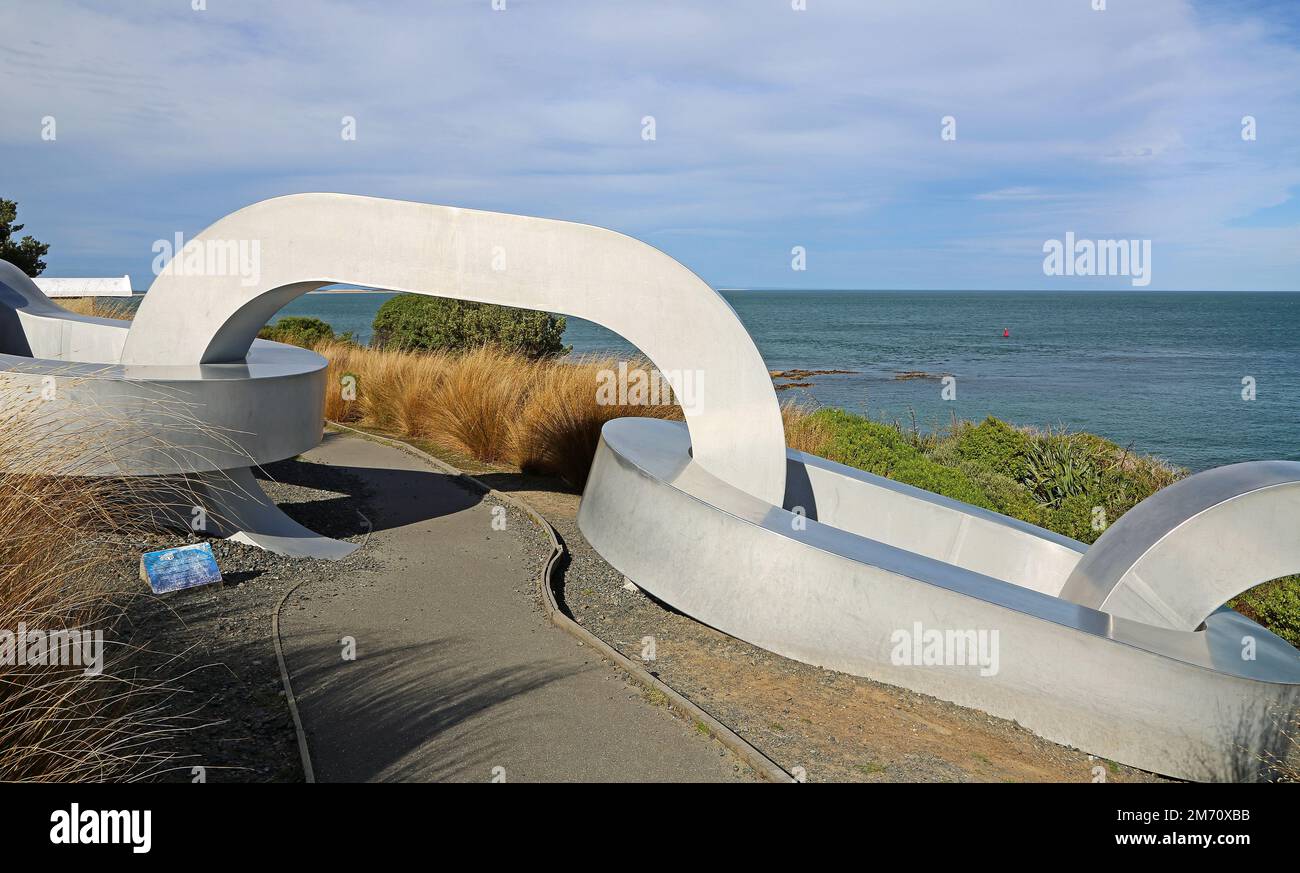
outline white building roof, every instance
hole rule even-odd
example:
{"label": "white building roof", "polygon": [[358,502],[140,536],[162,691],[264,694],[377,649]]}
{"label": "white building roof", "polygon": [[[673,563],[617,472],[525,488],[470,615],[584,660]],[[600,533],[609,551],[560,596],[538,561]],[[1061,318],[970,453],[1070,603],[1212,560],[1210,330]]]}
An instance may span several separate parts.
{"label": "white building roof", "polygon": [[49,298],[72,297],[131,297],[132,287],[129,275],[116,278],[53,278],[41,277],[33,280],[43,293]]}

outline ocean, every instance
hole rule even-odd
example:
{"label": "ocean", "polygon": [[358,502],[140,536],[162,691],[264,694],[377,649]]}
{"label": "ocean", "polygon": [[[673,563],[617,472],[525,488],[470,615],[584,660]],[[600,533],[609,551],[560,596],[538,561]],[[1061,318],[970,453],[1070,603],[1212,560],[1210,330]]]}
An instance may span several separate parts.
{"label": "ocean", "polygon": [[[1260,459],[1300,459],[1300,294],[1081,292],[902,292],[724,291],[770,369],[841,369],[852,373],[809,377],[812,386],[781,391],[780,396],[930,428],[946,424],[954,416],[977,420],[993,415],[1016,424],[1090,431],[1196,471],[1221,464]],[[392,294],[338,293],[304,295],[279,314],[313,315],[367,342],[374,313]],[[564,339],[576,353],[636,354],[628,342],[596,325],[570,317]],[[956,397],[944,400],[942,375],[953,376]],[[897,379],[897,373],[930,373],[925,378]],[[1255,399],[1242,398],[1252,384]]]}

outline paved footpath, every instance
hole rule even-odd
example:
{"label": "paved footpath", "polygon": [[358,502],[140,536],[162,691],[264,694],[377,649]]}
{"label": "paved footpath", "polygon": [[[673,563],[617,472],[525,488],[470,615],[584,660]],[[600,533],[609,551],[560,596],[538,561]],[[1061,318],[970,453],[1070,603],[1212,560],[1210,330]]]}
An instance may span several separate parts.
{"label": "paved footpath", "polygon": [[[711,739],[641,697],[640,688],[544,617],[534,595],[538,559],[526,557],[521,540],[535,532],[493,530],[493,504],[404,451],[357,437],[332,434],[304,460],[348,468],[369,490],[375,531],[365,547],[383,562],[383,570],[348,573],[332,588],[311,582],[292,594],[282,610],[281,633],[318,781],[492,781],[495,772],[509,781],[738,781],[737,760]],[[356,660],[342,657],[344,636],[356,639]]]}

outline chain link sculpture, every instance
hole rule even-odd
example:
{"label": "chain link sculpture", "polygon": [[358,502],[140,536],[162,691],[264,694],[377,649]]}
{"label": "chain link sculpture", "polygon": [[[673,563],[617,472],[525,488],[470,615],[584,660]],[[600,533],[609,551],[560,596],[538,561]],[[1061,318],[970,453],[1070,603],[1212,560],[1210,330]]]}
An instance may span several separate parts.
{"label": "chain link sculpture", "polygon": [[75,316],[56,307],[17,269],[0,261],[0,388],[13,400],[54,382],[52,409],[92,429],[125,418],[155,439],[142,441],[93,475],[188,476],[221,534],[289,554],[339,558],[354,546],[319,536],[289,519],[263,494],[248,468],[311,449],[320,439],[327,362],[313,352],[254,338],[273,313],[306,291],[341,283],[568,314],[599,323],[633,342],[664,374],[700,374],[684,423],[630,417],[606,424],[581,505],[579,527],[602,556],[646,591],[702,622],[789,658],[887,682],[1014,720],[1045,737],[1148,770],[1198,780],[1262,778],[1268,757],[1283,754],[1300,700],[1300,655],[1283,640],[1223,605],[1237,593],[1300,568],[1300,463],[1275,461],[1240,464],[1200,473],[1161,491],[1126,514],[1091,547],[1016,520],[785,448],[779,405],[762,358],[727,302],[688,269],[651,246],[606,229],[559,221],[338,194],[303,194],[260,202],[216,222],[185,248],[200,255],[255,242],[257,273],[176,268],[157,277],[132,323]]}

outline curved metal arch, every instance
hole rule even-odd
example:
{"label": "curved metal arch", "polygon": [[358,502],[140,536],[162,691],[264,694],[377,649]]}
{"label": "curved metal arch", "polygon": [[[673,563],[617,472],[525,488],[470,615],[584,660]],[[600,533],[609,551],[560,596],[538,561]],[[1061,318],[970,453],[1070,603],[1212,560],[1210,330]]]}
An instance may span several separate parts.
{"label": "curved metal arch", "polygon": [[767,369],[755,345],[727,301],[684,266],[652,246],[610,230],[570,222],[344,194],[311,193],[280,197],[256,203],[221,219],[190,241],[186,250],[241,243],[256,254],[254,276],[185,271],[182,252],[173,259],[183,268],[159,274],[140,307],[122,350],[122,364],[207,364],[242,360],[258,330],[281,307],[303,293],[328,284],[348,284],[566,314],[593,321],[627,338],[668,376],[693,374],[698,401],[684,410],[696,459],[715,476],[769,503],[781,505],[785,492],[785,445],[780,411]]}
{"label": "curved metal arch", "polygon": [[1109,527],[1086,552],[1062,587],[1061,597],[1084,606],[1156,626],[1189,631],[1198,629],[1215,610],[1237,595],[1255,586],[1300,570],[1300,461],[1257,461],[1230,465],[1201,472],[1164,488],[1136,505]]}
{"label": "curved metal arch", "polygon": [[[578,528],[604,559],[648,594],[705,624],[788,658],[896,685],[1016,721],[1040,736],[1124,763],[1189,780],[1267,779],[1270,763],[1291,748],[1283,733],[1300,709],[1300,659],[1291,644],[1230,609],[1215,610],[1199,634],[1134,621],[1054,597],[1049,580],[1063,568],[1070,540],[972,507],[967,534],[935,537],[929,527],[945,527],[930,510],[960,507],[934,495],[892,484],[884,495],[879,477],[792,450],[788,455],[793,483],[803,467],[819,513],[805,516],[745,496],[692,463],[687,435],[679,422],[625,418],[606,423],[579,511]],[[930,635],[987,638],[996,663],[981,667],[973,642],[931,662],[915,648],[900,658],[899,637],[918,646]],[[1046,559],[1035,562],[1040,591],[1003,577],[1034,551]],[[984,542],[976,554],[944,545],[979,536]],[[867,520],[889,515],[908,518],[907,525],[873,525]],[[865,520],[852,529],[838,517],[842,507]],[[1243,637],[1253,639],[1253,658],[1242,658]]]}

